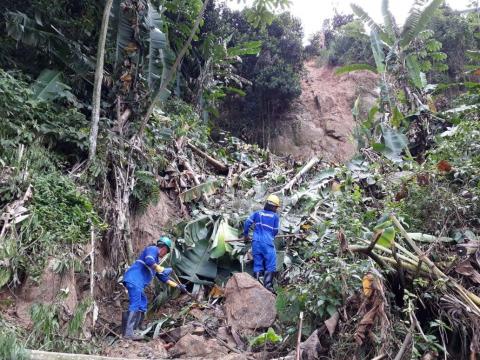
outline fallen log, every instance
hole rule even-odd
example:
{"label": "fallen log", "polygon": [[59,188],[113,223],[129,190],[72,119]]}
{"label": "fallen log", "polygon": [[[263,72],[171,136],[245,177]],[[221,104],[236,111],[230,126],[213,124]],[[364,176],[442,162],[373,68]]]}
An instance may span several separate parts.
{"label": "fallen log", "polygon": [[221,173],[225,175],[229,173],[229,167],[221,162],[217,160],[194,145],[189,141],[187,141],[187,146],[189,147],[196,153],[202,157],[209,163],[214,167]]}
{"label": "fallen log", "polygon": [[[27,350],[28,355],[30,360],[128,360],[140,360],[139,358],[133,357],[126,358],[110,357],[94,355],[74,354],[64,353],[50,352],[35,350]],[[159,360],[163,359],[157,358]]]}
{"label": "fallen log", "polygon": [[298,181],[299,179],[313,167],[318,163],[321,161],[318,157],[313,157],[284,187],[280,190],[275,193],[285,193],[285,191],[289,191]]}

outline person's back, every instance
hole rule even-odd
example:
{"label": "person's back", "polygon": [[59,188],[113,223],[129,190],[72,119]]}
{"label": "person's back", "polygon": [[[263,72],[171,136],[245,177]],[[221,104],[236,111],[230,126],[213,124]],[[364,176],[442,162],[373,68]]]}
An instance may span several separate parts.
{"label": "person's back", "polygon": [[279,198],[274,195],[270,195],[267,199],[264,209],[255,212],[245,221],[243,236],[248,240],[248,232],[252,225],[254,225],[252,244],[253,266],[254,277],[258,280],[263,272],[264,274],[264,285],[268,290],[273,291],[273,279],[276,268],[276,253],[274,241],[279,229],[279,217],[276,212],[279,206],[280,202]]}

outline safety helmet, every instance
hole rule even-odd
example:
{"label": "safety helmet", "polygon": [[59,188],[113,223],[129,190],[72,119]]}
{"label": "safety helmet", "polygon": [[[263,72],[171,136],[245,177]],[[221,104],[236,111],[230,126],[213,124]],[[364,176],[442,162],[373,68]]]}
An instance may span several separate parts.
{"label": "safety helmet", "polygon": [[272,194],[268,196],[266,200],[267,204],[274,205],[272,206],[279,207],[280,205],[280,200],[278,196]]}
{"label": "safety helmet", "polygon": [[158,241],[157,239],[157,246],[162,246],[162,245],[166,246],[170,251],[172,247],[172,240],[166,236],[162,236]]}

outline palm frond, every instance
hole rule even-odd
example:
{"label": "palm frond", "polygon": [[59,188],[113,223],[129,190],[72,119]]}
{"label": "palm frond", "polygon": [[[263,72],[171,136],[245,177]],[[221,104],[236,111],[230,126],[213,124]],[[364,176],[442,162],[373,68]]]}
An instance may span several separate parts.
{"label": "palm frond", "polygon": [[385,25],[386,32],[390,38],[392,43],[394,42],[398,35],[398,27],[396,23],[395,19],[389,8],[389,1],[387,0],[382,0],[382,13],[384,20],[384,27]]}
{"label": "palm frond", "polygon": [[355,4],[351,4],[351,7],[355,15],[357,15],[360,19],[363,22],[373,31],[377,33],[380,37],[383,40],[387,42],[390,40],[389,37],[382,28],[379,24],[377,24],[365,10],[359,6]]}
{"label": "palm frond", "polygon": [[444,0],[432,0],[422,11],[421,7],[427,2],[423,0],[417,0],[414,4],[407,19],[406,20],[401,33],[400,38],[400,46],[403,48],[407,47],[420,33],[426,27],[433,16],[437,8],[442,4]]}
{"label": "palm frond", "polygon": [[372,50],[378,73],[383,73],[385,70],[385,55],[379,38],[376,32],[372,30],[370,37]]}
{"label": "palm frond", "polygon": [[33,94],[33,99],[52,100],[62,97],[69,96],[73,96],[69,91],[70,87],[62,82],[62,72],[57,70],[53,70],[45,69],[41,73],[32,86]]}
{"label": "palm frond", "polygon": [[410,79],[415,86],[419,89],[423,89],[427,84],[426,78],[424,73],[422,72],[416,56],[414,55],[410,55],[406,57],[406,66],[408,70],[408,74]]}

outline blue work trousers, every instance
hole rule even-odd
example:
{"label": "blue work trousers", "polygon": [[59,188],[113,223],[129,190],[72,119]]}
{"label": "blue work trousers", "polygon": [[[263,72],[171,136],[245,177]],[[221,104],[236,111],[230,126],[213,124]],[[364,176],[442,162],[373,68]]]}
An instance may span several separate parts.
{"label": "blue work trousers", "polygon": [[147,311],[147,298],[144,292],[144,289],[128,282],[123,282],[128,291],[129,301],[129,311],[134,312],[140,311],[146,313]]}
{"label": "blue work trousers", "polygon": [[275,272],[276,270],[276,251],[274,245],[272,244],[254,240],[252,243],[253,267],[253,272],[262,272],[260,271]]}

